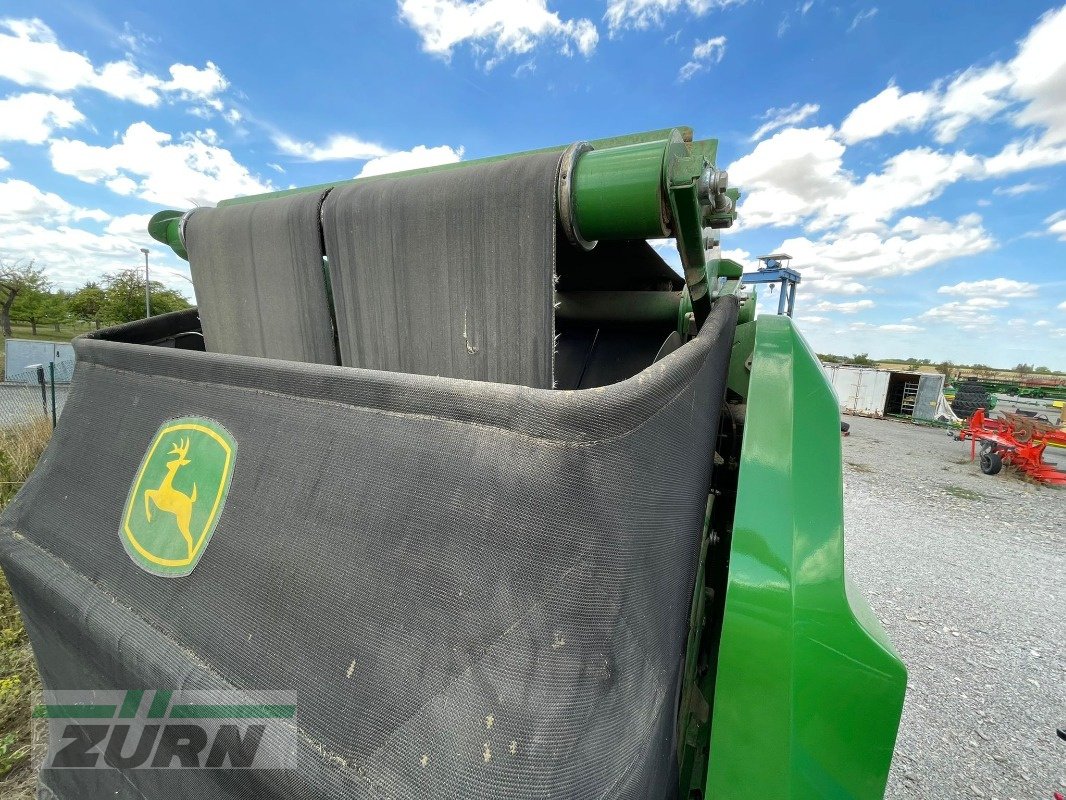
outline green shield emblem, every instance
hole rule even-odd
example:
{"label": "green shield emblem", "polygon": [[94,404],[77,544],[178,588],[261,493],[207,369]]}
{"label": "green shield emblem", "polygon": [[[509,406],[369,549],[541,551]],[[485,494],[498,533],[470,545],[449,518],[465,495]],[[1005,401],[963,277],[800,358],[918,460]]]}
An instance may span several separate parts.
{"label": "green shield emblem", "polygon": [[148,572],[165,577],[181,577],[191,573],[205,550],[223,509],[230,485],[237,449],[236,442],[228,430],[216,421],[196,416],[165,421],[150,444],[133,481],[124,512],[120,538],[131,559]]}

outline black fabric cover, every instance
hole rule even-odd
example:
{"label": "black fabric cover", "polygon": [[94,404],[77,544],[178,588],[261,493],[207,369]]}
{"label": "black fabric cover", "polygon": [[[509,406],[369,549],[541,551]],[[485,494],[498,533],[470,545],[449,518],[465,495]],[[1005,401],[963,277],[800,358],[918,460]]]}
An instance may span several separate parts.
{"label": "black fabric cover", "polygon": [[556,258],[556,186],[559,152],[518,157],[441,172],[361,182],[334,188],[324,202],[322,219],[342,365],[550,388],[554,347],[553,283]]}
{"label": "black fabric cover", "polygon": [[[736,303],[720,299],[698,338],[627,381],[597,390],[563,392],[137,345],[198,327],[195,310],[78,338],[75,380],[59,427],[36,471],[0,519],[0,559],[24,614],[47,689],[136,688],[297,689],[300,767],[294,771],[44,771],[42,795],[71,800],[86,798],[651,798],[676,794],[675,714],[693,583]],[[228,502],[196,571],[184,578],[158,578],[137,567],[123,550],[118,532],[124,501],[144,451],[162,421],[189,414],[214,418],[232,431],[239,445]]]}
{"label": "black fabric cover", "polygon": [[200,306],[207,349],[214,352],[327,364],[338,363],[332,322],[324,278],[320,212],[325,190],[219,208],[199,208],[188,217],[185,234],[192,276]]}
{"label": "black fabric cover", "polygon": [[663,260],[652,246],[643,240],[601,241],[588,253],[566,245],[559,248],[556,267],[557,273],[556,289],[560,292],[598,290],[669,290],[680,291],[684,285],[684,279]]}

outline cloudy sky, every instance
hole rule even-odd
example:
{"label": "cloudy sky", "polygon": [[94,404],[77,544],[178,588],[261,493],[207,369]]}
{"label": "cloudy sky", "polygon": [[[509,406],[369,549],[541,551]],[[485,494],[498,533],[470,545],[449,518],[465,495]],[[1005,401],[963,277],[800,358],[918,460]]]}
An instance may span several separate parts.
{"label": "cloudy sky", "polygon": [[113,269],[136,265],[146,243],[161,280],[191,295],[187,266],[143,234],[148,215],[161,208],[187,208],[233,196],[673,125],[692,125],[699,136],[721,139],[719,163],[744,192],[740,223],[722,237],[725,253],[749,265],[757,254],[785,250],[803,274],[796,318],[819,351],[925,357],[1011,366],[1023,360],[1066,370],[1066,8],[1042,2],[855,2],[748,0],[412,0],[259,6],[249,14],[219,3],[182,2],[161,13],[133,4],[7,0],[0,9],[0,259],[37,258],[60,286],[70,288]]}

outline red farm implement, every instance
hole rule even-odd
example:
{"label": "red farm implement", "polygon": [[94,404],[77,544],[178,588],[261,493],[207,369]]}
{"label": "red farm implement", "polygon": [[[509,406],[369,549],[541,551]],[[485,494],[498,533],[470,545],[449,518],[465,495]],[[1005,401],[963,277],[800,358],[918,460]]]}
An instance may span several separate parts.
{"label": "red farm implement", "polygon": [[978,443],[980,443],[980,464],[982,472],[991,475],[997,474],[1005,464],[1011,465],[1038,481],[1053,485],[1066,486],[1066,474],[1043,460],[1044,450],[1051,439],[1061,440],[1066,438],[1061,432],[1054,429],[1050,432],[1036,430],[1010,415],[1003,419],[986,417],[984,409],[977,409],[958,434],[958,440],[971,439],[971,459],[978,457]]}

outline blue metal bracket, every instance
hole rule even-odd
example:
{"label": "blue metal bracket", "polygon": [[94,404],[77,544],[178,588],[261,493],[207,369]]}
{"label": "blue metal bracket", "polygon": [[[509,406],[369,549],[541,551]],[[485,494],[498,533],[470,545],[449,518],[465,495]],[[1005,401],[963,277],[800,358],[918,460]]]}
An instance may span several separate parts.
{"label": "blue metal bracket", "polygon": [[778,309],[777,314],[792,317],[794,308],[796,286],[802,281],[799,273],[789,268],[786,263],[792,258],[786,254],[780,253],[758,257],[764,265],[757,271],[743,273],[743,281],[747,284],[779,284],[780,288]]}

